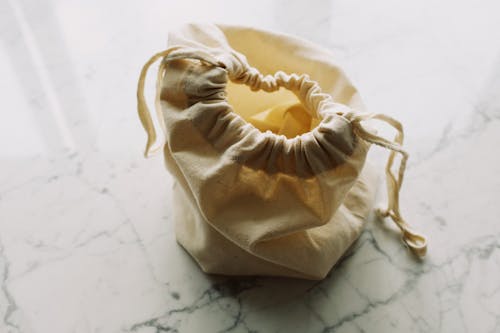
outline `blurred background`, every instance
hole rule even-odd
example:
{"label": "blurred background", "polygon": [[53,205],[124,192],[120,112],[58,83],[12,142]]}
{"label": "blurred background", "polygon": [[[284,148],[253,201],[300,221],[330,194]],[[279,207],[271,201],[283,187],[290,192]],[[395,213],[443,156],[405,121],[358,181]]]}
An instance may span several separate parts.
{"label": "blurred background", "polygon": [[[500,138],[500,4],[497,0],[382,1],[344,0],[322,1],[149,1],[1,0],[0,5],[0,214],[0,332],[439,332],[500,332],[500,235],[498,197],[500,191],[498,145]],[[160,155],[144,161],[142,153],[146,138],[137,116],[135,91],[141,65],[155,52],[165,49],[168,29],[193,21],[248,25],[294,34],[328,48],[359,90],[369,111],[387,113],[405,123],[407,149],[411,157],[401,201],[409,221],[430,236],[429,256],[424,263],[415,262],[395,237],[372,223],[355,246],[354,252],[322,283],[262,278],[229,279],[205,276],[175,242],[169,207],[171,182]],[[154,86],[152,74],[147,89],[151,101]],[[373,151],[375,161],[386,155],[382,150]]]}

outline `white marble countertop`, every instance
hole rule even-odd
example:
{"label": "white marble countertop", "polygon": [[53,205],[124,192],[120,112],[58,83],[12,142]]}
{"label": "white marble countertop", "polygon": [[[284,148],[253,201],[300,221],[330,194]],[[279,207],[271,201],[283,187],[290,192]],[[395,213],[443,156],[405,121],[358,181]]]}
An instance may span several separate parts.
{"label": "white marble countertop", "polygon": [[[308,1],[304,1],[200,2],[49,1],[0,1],[0,89],[1,93],[0,152],[0,333],[133,332],[500,332],[500,79],[500,3],[496,1]],[[172,180],[164,168],[161,155],[145,161],[142,157],[145,136],[136,115],[135,87],[140,67],[152,53],[164,48],[167,31],[179,23],[198,20],[252,25],[296,34],[330,48],[359,89],[370,111],[389,113],[404,122],[410,159],[401,201],[407,219],[430,236],[429,255],[420,264],[401,245],[397,237],[372,220],[351,253],[323,282],[284,279],[215,277],[204,275],[175,241],[169,204]],[[374,149],[373,156],[385,156],[382,150]]]}

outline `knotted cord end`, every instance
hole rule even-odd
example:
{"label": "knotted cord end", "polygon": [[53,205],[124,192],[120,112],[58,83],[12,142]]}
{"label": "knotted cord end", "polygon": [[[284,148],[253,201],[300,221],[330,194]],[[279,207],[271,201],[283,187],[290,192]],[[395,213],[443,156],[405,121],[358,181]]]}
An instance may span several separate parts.
{"label": "knotted cord end", "polygon": [[382,208],[378,208],[374,211],[378,217],[382,219],[390,217],[400,229],[402,233],[402,241],[412,252],[414,254],[421,259],[425,258],[427,251],[427,238],[423,235],[418,233],[413,230],[407,225],[405,221],[397,217],[394,213]]}

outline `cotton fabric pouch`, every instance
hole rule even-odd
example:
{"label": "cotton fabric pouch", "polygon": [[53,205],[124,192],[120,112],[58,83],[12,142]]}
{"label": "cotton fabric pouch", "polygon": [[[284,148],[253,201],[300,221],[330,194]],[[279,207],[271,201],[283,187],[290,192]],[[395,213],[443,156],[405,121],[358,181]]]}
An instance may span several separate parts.
{"label": "cotton fabric pouch", "polygon": [[[376,173],[366,159],[370,145],[375,144],[390,150],[386,173],[389,205],[378,214],[392,218],[401,231],[404,243],[419,256],[425,256],[427,243],[425,237],[413,231],[401,216],[399,208],[399,192],[408,155],[402,148],[403,132],[401,124],[387,115],[366,113],[356,89],[334,62],[330,52],[303,40],[286,35],[252,28],[203,24],[191,24],[169,33],[168,49],[155,55],[143,66],[138,87],[138,107],[140,119],[148,135],[146,155],[150,154],[157,139],[155,128],[144,97],[146,72],[154,62],[161,59],[157,79],[157,115],[166,139],[156,149],[163,149],[166,166],[175,179],[172,204],[177,240],[192,256],[205,272],[230,275],[259,275],[284,276],[311,279],[322,279],[362,232],[366,219],[372,208],[377,184]],[[384,121],[396,129],[397,133],[395,140],[385,139],[362,123],[372,119]],[[401,156],[398,171],[395,175],[391,169],[397,154]]]}

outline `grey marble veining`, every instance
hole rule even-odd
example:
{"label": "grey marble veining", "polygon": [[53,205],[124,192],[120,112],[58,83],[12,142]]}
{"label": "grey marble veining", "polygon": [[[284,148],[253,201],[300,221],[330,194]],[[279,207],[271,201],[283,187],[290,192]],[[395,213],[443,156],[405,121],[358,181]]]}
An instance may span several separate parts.
{"label": "grey marble veining", "polygon": [[[8,0],[0,2],[0,87],[2,103],[0,130],[0,333],[127,332],[500,332],[500,205],[499,151],[500,133],[500,4],[496,1],[313,1],[191,2],[44,1]],[[175,241],[170,209],[172,179],[164,169],[161,155],[144,161],[141,154],[146,139],[136,115],[135,87],[140,67],[152,53],[164,48],[167,30],[185,21],[207,21],[251,25],[295,34],[330,48],[359,89],[370,111],[388,113],[404,122],[410,162],[402,192],[403,213],[409,222],[429,235],[429,255],[423,262],[408,254],[391,223],[371,219],[366,231],[323,282],[273,278],[230,278],[205,275]],[[369,157],[383,168],[384,151],[374,148]],[[152,97],[153,84],[147,88]]]}

